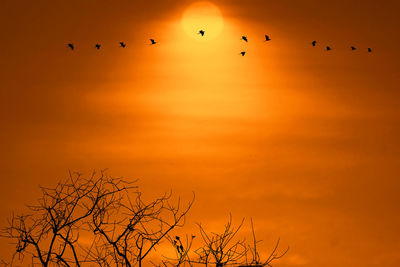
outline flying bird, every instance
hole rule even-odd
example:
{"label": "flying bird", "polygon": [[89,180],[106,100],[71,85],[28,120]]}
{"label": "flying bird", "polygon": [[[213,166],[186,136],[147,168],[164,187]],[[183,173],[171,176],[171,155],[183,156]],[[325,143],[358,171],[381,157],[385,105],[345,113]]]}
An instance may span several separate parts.
{"label": "flying bird", "polygon": [[100,44],[96,44],[95,47],[98,51],[99,50],[101,46]]}
{"label": "flying bird", "polygon": [[244,51],[243,50],[240,54],[243,56],[245,56],[246,52]]}
{"label": "flying bird", "polygon": [[157,43],[154,39],[150,39],[151,43],[151,45],[153,45]]}
{"label": "flying bird", "polygon": [[246,42],[248,42],[248,40],[246,36],[243,36],[240,38]]}
{"label": "flying bird", "polygon": [[74,50],[75,47],[74,46],[72,43],[68,43],[67,47],[68,47],[72,50]]}
{"label": "flying bird", "polygon": [[316,46],[317,42],[315,39],[311,44],[313,45],[311,46]]}
{"label": "flying bird", "polygon": [[125,48],[126,46],[127,45],[123,42],[121,42],[119,43],[122,48]]}
{"label": "flying bird", "polygon": [[356,50],[356,47],[352,46],[350,47],[352,51]]}
{"label": "flying bird", "polygon": [[201,30],[197,33],[200,34],[202,36],[204,36],[205,32],[204,30]]}
{"label": "flying bird", "polygon": [[368,51],[369,53],[373,51],[372,50],[371,48],[368,48]]}
{"label": "flying bird", "polygon": [[330,51],[331,49],[330,45],[329,47],[328,45],[326,48],[327,51]]}
{"label": "flying bird", "polygon": [[269,36],[267,35],[265,35],[265,41],[270,41],[271,40]]}

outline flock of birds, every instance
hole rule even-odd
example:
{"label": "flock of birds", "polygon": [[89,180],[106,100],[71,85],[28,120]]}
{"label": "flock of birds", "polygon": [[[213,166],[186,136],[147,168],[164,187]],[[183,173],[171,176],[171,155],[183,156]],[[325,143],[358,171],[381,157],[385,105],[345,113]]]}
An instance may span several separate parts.
{"label": "flock of birds", "polygon": [[[68,47],[72,50],[76,49],[75,48],[75,45],[72,43],[68,43],[67,46]],[[121,48],[125,48],[126,47],[126,43],[121,41],[119,44]],[[154,45],[158,43],[153,39],[149,39],[150,41],[150,45]],[[203,30],[198,30],[200,31],[196,34],[200,34],[203,37],[205,35],[205,31]],[[271,38],[268,36],[270,35],[265,35],[265,42],[271,41]],[[101,48],[101,44],[97,43],[96,42],[95,47],[98,50],[102,49]],[[248,42],[248,38],[245,36],[241,36],[241,40]],[[313,46],[317,46],[317,41],[315,40],[311,42],[312,47]],[[354,46],[350,46],[351,51],[357,50],[358,49]],[[246,51],[241,51],[240,54],[241,56],[245,56],[246,55]],[[332,50],[331,46],[326,46],[326,51],[328,51]],[[372,51],[372,49],[371,48],[367,48],[367,52],[371,53]]]}

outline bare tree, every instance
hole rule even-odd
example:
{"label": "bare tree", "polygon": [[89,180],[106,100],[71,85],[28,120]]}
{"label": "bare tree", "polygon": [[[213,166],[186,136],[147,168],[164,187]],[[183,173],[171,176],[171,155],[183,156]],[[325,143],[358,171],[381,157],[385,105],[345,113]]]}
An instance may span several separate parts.
{"label": "bare tree", "polygon": [[253,223],[253,221],[251,218],[251,225],[253,240],[253,246],[248,245],[248,250],[246,251],[250,252],[252,258],[250,262],[247,261],[247,253],[246,256],[246,264],[244,265],[239,266],[242,267],[259,267],[272,266],[271,263],[276,260],[281,258],[289,251],[289,247],[281,253],[277,252],[279,247],[280,239],[278,239],[278,240],[272,252],[271,252],[266,260],[262,261],[258,251],[257,250],[257,244],[261,242],[262,240],[257,241],[255,234]]}
{"label": "bare tree", "polygon": [[131,266],[136,265],[141,266],[144,260],[156,247],[164,239],[166,239],[172,230],[178,227],[182,227],[185,222],[185,217],[192,205],[194,200],[194,194],[192,199],[186,206],[182,208],[180,198],[174,204],[171,198],[171,194],[164,194],[159,198],[147,202],[143,200],[142,195],[139,193],[133,196],[121,191],[116,194],[110,195],[98,202],[88,225],[92,231],[94,238],[92,247],[97,248],[88,250],[89,260],[101,266]]}
{"label": "bare tree", "polygon": [[[195,235],[191,235],[190,238],[187,234],[184,241],[180,236],[177,236],[173,237],[169,236],[167,238],[168,240],[172,245],[174,249],[175,255],[174,257],[173,257],[162,256],[166,259],[161,261],[162,265],[163,266],[172,266],[177,267],[186,265],[193,266],[193,263],[190,257],[189,253],[191,249]],[[153,265],[157,266],[158,265],[153,263]]]}
{"label": "bare tree", "polygon": [[221,233],[207,233],[201,224],[198,224],[203,243],[203,246],[195,251],[198,256],[197,262],[206,265],[212,264],[218,267],[224,267],[222,266],[238,263],[245,256],[246,252],[246,246],[244,242],[246,240],[235,240],[237,234],[243,224],[244,218],[241,222],[239,226],[235,228],[232,224],[232,219],[231,214],[229,220],[225,227],[224,231]]}
{"label": "bare tree", "polygon": [[[11,239],[15,247],[15,252],[10,262],[1,261],[0,265],[11,266],[21,264],[48,266],[80,266],[86,264],[110,267],[115,266],[141,266],[164,240],[170,242],[174,248],[175,256],[162,256],[161,263],[155,266],[172,267],[192,266],[196,264],[220,266],[246,264],[241,267],[260,267],[271,266],[272,262],[284,256],[290,248],[278,254],[279,238],[272,252],[266,260],[262,261],[258,252],[256,239],[252,220],[253,245],[247,247],[244,239],[238,238],[238,233],[243,225],[244,218],[236,228],[232,224],[232,215],[221,233],[207,232],[198,222],[202,246],[196,250],[192,250],[194,235],[182,238],[173,234],[173,230],[183,226],[187,215],[193,204],[195,196],[183,207],[179,198],[174,200],[171,193],[166,193],[155,199],[145,200],[135,184],[136,181],[128,182],[122,178],[112,178],[101,172],[99,174],[93,173],[88,179],[77,173],[69,174],[68,179],[60,182],[53,188],[41,187],[42,195],[34,206],[29,204],[27,213],[12,215],[6,227],[1,229],[0,236]],[[250,252],[252,260],[248,263],[247,258]]]}
{"label": "bare tree", "polygon": [[53,188],[41,187],[42,192],[42,196],[35,205],[31,205],[27,206],[29,213],[18,215],[13,214],[6,227],[1,230],[1,236],[12,239],[16,247],[16,251],[10,264],[12,266],[16,255],[23,263],[25,255],[29,257],[32,265],[37,264],[44,266],[68,266],[72,265],[79,266],[85,261],[80,253],[79,235],[83,231],[86,220],[96,212],[98,204],[102,202],[104,198],[107,198],[119,192],[126,191],[136,188],[129,183],[119,178],[106,177],[102,171],[99,176],[95,173],[87,179],[83,177],[78,173],[70,174],[68,179],[59,183]]}

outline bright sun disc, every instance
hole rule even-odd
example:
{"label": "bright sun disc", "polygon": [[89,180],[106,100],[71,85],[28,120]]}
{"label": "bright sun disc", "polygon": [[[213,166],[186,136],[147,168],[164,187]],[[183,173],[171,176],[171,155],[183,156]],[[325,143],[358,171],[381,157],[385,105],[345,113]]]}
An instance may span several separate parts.
{"label": "bright sun disc", "polygon": [[[198,40],[207,40],[216,38],[221,32],[223,28],[223,18],[219,8],[215,5],[209,2],[198,2],[189,6],[185,11],[182,18],[182,25],[185,32],[190,36]],[[204,30],[205,32],[204,37],[199,34],[199,30]]]}

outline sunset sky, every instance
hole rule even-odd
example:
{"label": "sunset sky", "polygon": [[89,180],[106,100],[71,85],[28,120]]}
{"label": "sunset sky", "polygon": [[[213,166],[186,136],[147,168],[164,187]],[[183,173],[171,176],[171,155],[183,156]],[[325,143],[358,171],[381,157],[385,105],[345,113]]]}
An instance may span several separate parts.
{"label": "sunset sky", "polygon": [[[186,225],[188,231],[196,230],[195,222],[200,222],[212,229],[221,229],[231,212],[235,223],[247,218],[243,233],[249,230],[249,218],[253,218],[256,232],[266,253],[280,236],[282,247],[290,246],[290,252],[274,266],[351,267],[400,266],[400,179],[400,105],[399,1],[345,0],[333,1],[309,0],[218,0],[205,2],[188,0],[65,0],[2,0],[0,7],[0,107],[1,137],[0,219],[3,226],[13,210],[23,210],[24,204],[33,202],[40,195],[39,184],[49,186],[66,177],[69,170],[89,174],[94,170],[108,169],[109,175],[138,179],[141,190],[149,197],[170,190],[187,201],[196,192],[196,200]],[[8,240],[0,239],[0,258],[8,258]],[[197,23],[205,23],[206,31],[204,38],[197,34]],[[148,38],[154,38],[158,43],[152,47]],[[68,42],[75,45],[74,52],[67,48]],[[240,39],[243,34],[249,38],[248,44]],[[271,37],[271,42],[264,42],[265,33]],[[102,43],[100,51],[93,48],[96,43]],[[126,48],[118,47],[121,40],[127,44]],[[311,45],[313,39],[318,41],[316,48]],[[333,51],[324,51],[328,44]]]}

